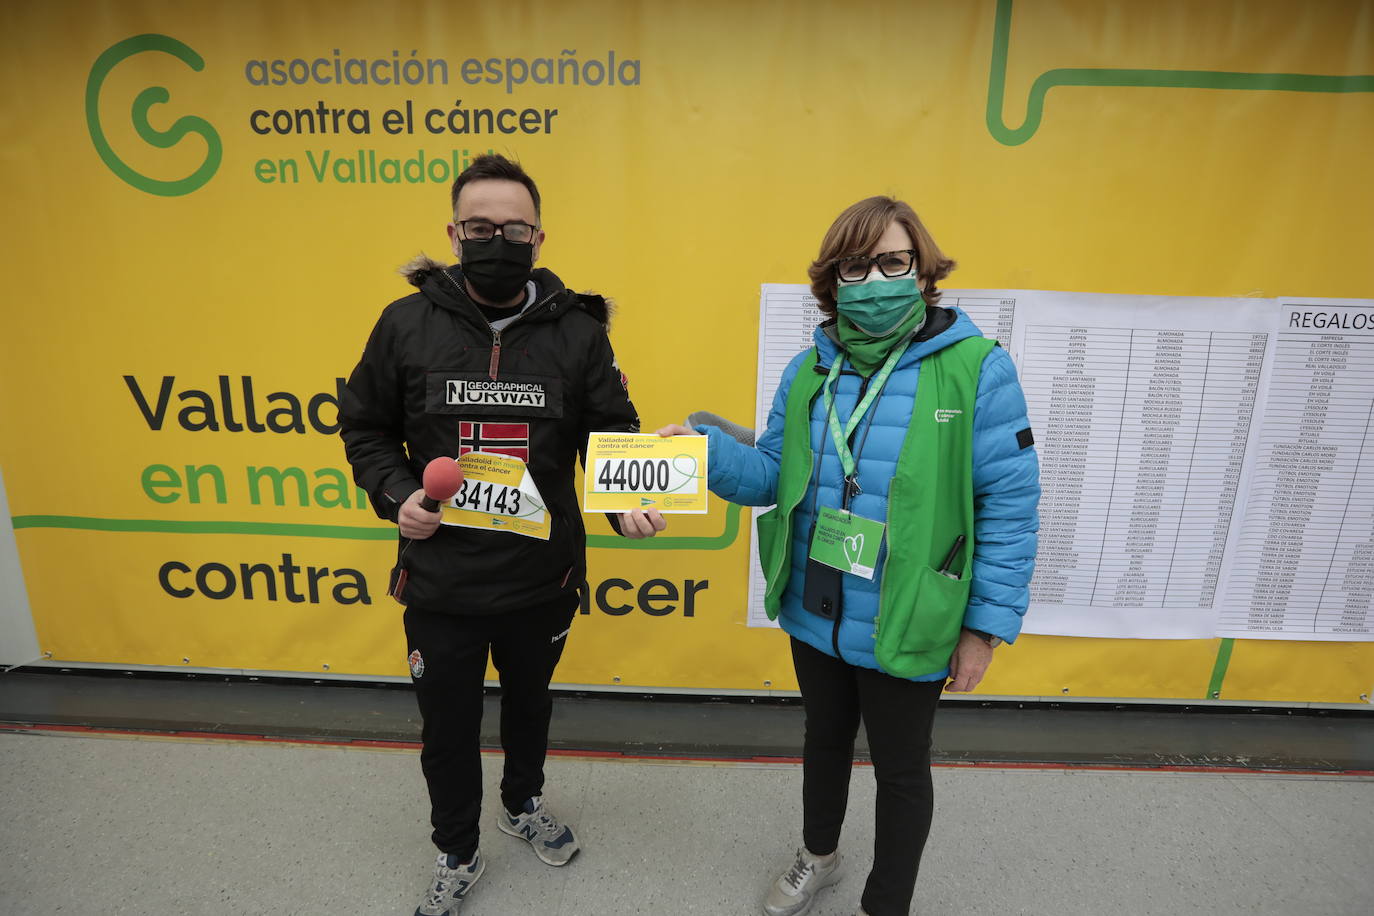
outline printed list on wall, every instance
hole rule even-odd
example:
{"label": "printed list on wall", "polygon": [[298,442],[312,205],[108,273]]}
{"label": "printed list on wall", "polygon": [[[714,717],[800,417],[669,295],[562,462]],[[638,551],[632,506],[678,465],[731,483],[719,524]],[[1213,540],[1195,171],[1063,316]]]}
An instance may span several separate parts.
{"label": "printed list on wall", "polygon": [[1374,302],[1282,300],[1268,401],[1260,427],[1255,464],[1220,629],[1224,636],[1275,636],[1295,639],[1346,640],[1374,638],[1374,490],[1364,484],[1374,472],[1374,441],[1370,441],[1374,411]]}
{"label": "printed list on wall", "polygon": [[[1358,484],[1374,466],[1374,302],[1361,300],[1293,300],[1127,296],[1016,290],[949,291],[942,305],[957,306],[1012,353],[1018,364],[1041,467],[1040,543],[1024,632],[1095,637],[1172,638],[1236,637],[1374,642],[1374,493]],[[757,427],[763,428],[780,375],[822,317],[806,287],[767,284],[761,298]],[[767,625],[755,547],[748,617],[750,625]]]}

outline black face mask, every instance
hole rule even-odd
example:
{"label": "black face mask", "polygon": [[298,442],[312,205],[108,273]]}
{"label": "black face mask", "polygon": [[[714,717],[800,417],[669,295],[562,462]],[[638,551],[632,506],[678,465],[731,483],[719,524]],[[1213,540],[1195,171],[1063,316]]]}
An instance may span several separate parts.
{"label": "black face mask", "polygon": [[511,244],[499,235],[489,240],[482,241],[467,239],[461,240],[461,268],[465,278],[478,295],[494,303],[503,303],[515,297],[530,279],[533,261],[533,244]]}

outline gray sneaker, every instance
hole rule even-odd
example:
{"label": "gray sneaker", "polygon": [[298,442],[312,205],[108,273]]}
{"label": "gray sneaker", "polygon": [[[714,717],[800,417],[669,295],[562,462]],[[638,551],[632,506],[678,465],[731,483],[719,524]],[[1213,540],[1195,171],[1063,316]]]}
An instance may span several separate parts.
{"label": "gray sneaker", "polygon": [[543,796],[535,796],[525,802],[523,813],[513,816],[503,809],[498,814],[498,827],[504,833],[527,840],[541,861],[552,866],[564,866],[579,852],[580,847],[571,828],[561,824],[543,804]]}
{"label": "gray sneaker", "polygon": [[770,889],[764,904],[764,912],[769,916],[800,916],[810,908],[818,891],[838,882],[841,877],[841,857],[837,851],[829,864],[822,864],[818,858],[803,848],[798,850],[796,859],[790,868],[778,878]]}
{"label": "gray sneaker", "polygon": [[483,872],[485,865],[479,854],[475,854],[472,861],[467,864],[458,864],[456,856],[440,853],[436,862],[434,877],[424,900],[415,912],[415,916],[458,916],[464,897]]}

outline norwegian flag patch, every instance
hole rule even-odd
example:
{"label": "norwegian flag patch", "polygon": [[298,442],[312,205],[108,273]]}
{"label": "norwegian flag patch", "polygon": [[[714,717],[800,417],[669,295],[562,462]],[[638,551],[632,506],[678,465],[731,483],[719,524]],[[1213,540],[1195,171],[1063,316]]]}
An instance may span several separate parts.
{"label": "norwegian flag patch", "polygon": [[460,421],[460,441],[459,456],[477,451],[505,455],[529,462],[529,423]]}

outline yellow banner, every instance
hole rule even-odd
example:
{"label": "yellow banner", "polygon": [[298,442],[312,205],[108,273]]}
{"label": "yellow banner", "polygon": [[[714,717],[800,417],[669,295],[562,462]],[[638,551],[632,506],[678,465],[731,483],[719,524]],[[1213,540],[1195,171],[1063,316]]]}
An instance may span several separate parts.
{"label": "yellow banner", "polygon": [[[0,5],[0,76],[9,89],[3,121],[5,315],[0,340],[0,459],[40,646],[53,660],[404,676],[400,607],[385,595],[396,535],[353,485],[336,431],[339,390],[383,307],[411,291],[394,269],[418,252],[447,253],[448,184],[472,157],[489,149],[518,157],[541,185],[546,240],[540,260],[573,287],[615,299],[612,342],[647,430],[705,409],[744,422],[754,414],[759,283],[802,283],[828,224],[844,206],[889,191],[912,202],[958,267],[950,286],[1220,296],[1373,297],[1374,20],[1367,2],[1024,0],[659,4],[650,0],[383,7],[356,1],[273,3],[130,5],[58,0]],[[784,635],[745,627],[749,513],[714,499],[707,515],[675,517],[661,538],[628,543],[590,515],[590,582],[558,677],[563,683],[753,691],[796,688]],[[999,653],[982,693],[1358,702],[1370,693],[1374,646],[1026,638]]]}

